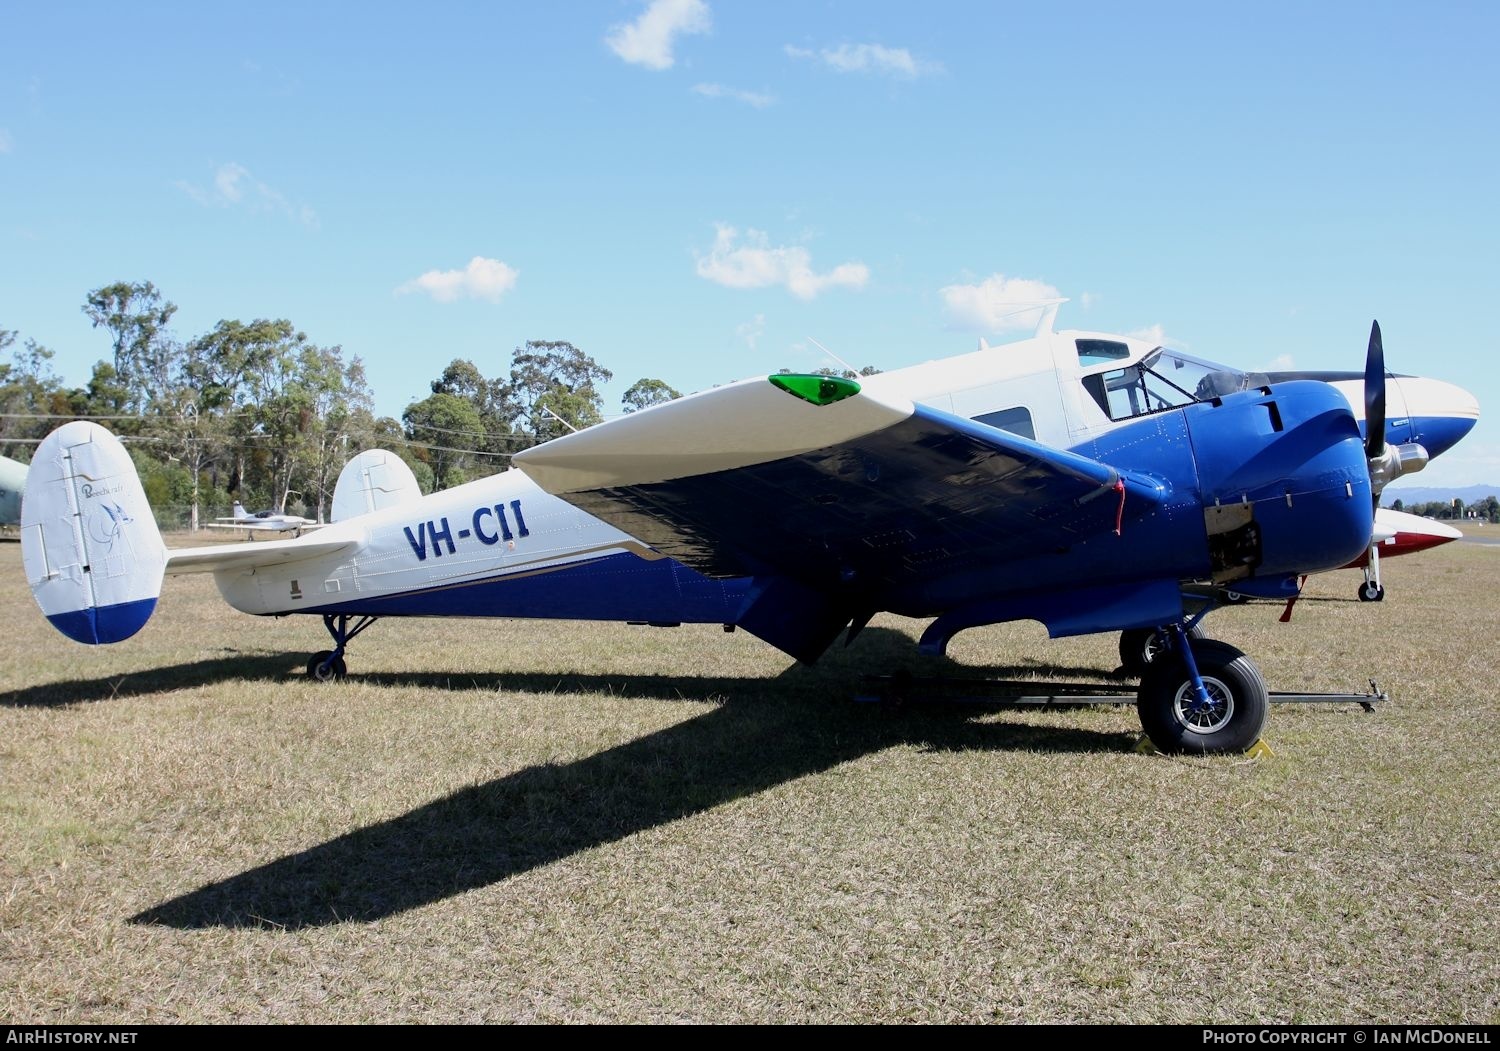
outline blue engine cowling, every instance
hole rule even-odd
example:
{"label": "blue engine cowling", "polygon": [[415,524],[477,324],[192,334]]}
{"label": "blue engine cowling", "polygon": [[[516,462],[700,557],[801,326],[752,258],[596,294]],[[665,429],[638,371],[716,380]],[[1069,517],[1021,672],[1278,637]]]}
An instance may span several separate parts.
{"label": "blue engine cowling", "polygon": [[1344,397],[1326,383],[1294,381],[1187,407],[1186,420],[1198,472],[1213,579],[1219,583],[1258,578],[1275,578],[1339,568],[1360,554],[1369,545],[1374,515],[1367,461],[1359,431]]}

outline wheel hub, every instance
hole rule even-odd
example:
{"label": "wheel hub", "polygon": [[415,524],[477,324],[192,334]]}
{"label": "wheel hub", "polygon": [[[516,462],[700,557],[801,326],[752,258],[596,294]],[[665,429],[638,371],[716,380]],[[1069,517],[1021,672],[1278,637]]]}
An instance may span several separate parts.
{"label": "wheel hub", "polygon": [[1174,699],[1172,708],[1175,719],[1188,731],[1200,734],[1212,734],[1228,725],[1234,714],[1233,692],[1219,679],[1206,676],[1202,680],[1207,696],[1207,701],[1199,699],[1191,681],[1185,682],[1179,687]]}

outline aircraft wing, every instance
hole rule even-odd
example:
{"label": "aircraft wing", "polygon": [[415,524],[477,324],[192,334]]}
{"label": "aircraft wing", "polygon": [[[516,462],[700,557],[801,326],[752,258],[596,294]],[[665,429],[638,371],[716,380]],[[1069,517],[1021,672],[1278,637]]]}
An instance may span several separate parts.
{"label": "aircraft wing", "polygon": [[357,540],[323,540],[290,539],[266,541],[252,544],[245,543],[223,544],[168,550],[165,574],[171,575],[228,570],[243,570],[287,564],[356,549]]}
{"label": "aircraft wing", "polygon": [[1159,484],[1088,458],[914,403],[874,382],[780,375],[728,385],[633,414],[520,452],[512,460],[544,489],[611,523],[668,555],[711,576],[782,576],[823,594],[858,590],[869,596],[889,595],[916,580],[1029,557],[1115,530],[1120,523],[1155,509],[1168,495]]}

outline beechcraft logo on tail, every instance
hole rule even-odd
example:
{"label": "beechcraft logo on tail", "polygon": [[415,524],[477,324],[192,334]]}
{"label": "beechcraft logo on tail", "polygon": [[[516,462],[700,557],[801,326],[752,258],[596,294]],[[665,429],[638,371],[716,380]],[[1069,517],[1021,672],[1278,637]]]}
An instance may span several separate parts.
{"label": "beechcraft logo on tail", "polygon": [[92,499],[120,492],[123,487],[123,483],[116,482],[113,486],[97,485],[91,482],[85,482],[80,487],[80,493],[86,499]]}
{"label": "beechcraft logo on tail", "polygon": [[107,548],[111,547],[125,525],[130,523],[134,520],[116,503],[105,503],[100,505],[103,514],[95,513],[88,517],[88,527],[91,538]]}

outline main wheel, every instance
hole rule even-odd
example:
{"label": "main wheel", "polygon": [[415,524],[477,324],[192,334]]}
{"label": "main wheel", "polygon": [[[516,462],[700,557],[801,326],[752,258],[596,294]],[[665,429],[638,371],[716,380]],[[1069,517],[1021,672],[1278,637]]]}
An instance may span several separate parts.
{"label": "main wheel", "polygon": [[[1168,648],[1165,629],[1142,628],[1122,631],[1119,642],[1119,653],[1122,666],[1128,674],[1139,677],[1143,675],[1152,662]],[[1186,632],[1190,640],[1196,642],[1206,637],[1201,625],[1196,624]]]}
{"label": "main wheel", "polygon": [[1383,600],[1385,592],[1383,586],[1373,581],[1366,581],[1359,586],[1358,595],[1360,601],[1371,602],[1378,602]]}
{"label": "main wheel", "polygon": [[311,678],[317,681],[325,682],[345,679],[347,672],[347,667],[342,657],[335,657],[332,651],[319,651],[310,657],[306,667],[306,674]]}
{"label": "main wheel", "polygon": [[1199,701],[1181,655],[1173,652],[1152,664],[1143,677],[1136,702],[1142,727],[1155,746],[1165,753],[1193,752],[1198,753],[1245,752],[1259,739],[1268,712],[1269,693],[1257,666],[1236,647],[1214,640],[1203,640],[1193,644],[1193,653],[1209,699],[1206,704]]}

